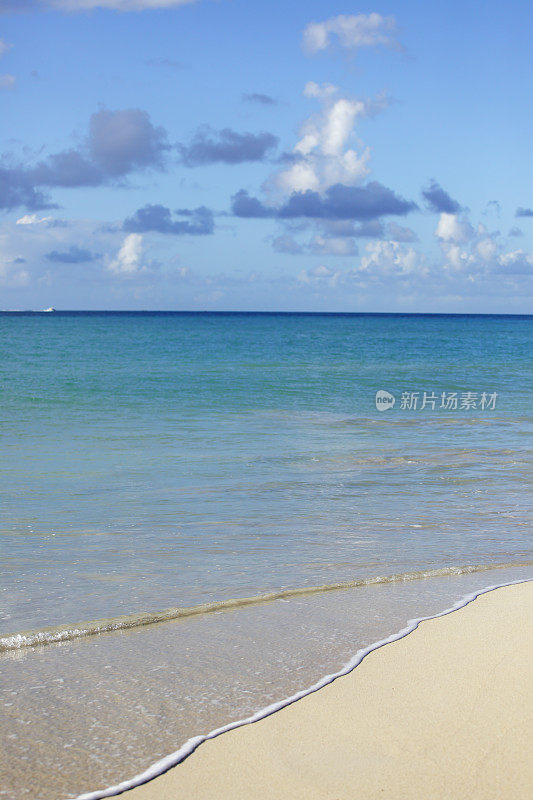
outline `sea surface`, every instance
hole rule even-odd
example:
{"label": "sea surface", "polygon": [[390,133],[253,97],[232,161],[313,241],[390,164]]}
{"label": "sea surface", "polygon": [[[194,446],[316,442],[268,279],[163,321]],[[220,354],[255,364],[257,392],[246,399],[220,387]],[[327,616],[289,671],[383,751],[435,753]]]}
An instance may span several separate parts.
{"label": "sea surface", "polygon": [[[0,678],[5,716],[0,732],[7,737],[0,797],[62,799],[129,778],[195,735],[240,717],[309,684],[348,659],[358,648],[400,629],[408,618],[442,610],[468,591],[531,575],[531,530],[533,317],[519,316],[105,312],[0,313]],[[394,397],[393,407],[375,406],[379,391]],[[156,611],[167,621],[148,625]]]}

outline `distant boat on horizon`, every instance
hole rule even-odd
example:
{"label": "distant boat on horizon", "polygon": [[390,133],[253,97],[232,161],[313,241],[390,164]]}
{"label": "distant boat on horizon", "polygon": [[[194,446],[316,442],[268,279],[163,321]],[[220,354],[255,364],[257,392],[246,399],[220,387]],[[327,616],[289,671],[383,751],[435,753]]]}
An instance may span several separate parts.
{"label": "distant boat on horizon", "polygon": [[43,309],[43,312],[50,313],[50,312],[54,312],[57,310],[53,307],[48,307],[50,308]]}

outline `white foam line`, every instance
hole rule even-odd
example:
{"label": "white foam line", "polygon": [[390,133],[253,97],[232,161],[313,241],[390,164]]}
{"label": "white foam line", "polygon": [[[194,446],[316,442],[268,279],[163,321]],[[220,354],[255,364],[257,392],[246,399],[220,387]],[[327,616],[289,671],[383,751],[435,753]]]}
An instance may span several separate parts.
{"label": "white foam line", "polygon": [[199,735],[190,739],[177,751],[156,762],[141,773],[112,787],[82,794],[72,800],[97,800],[118,795],[143,784],[159,776],[183,761],[190,755],[204,742],[215,738],[231,730],[259,721],[330,684],[338,678],[347,675],[357,667],[368,654],[390,643],[400,640],[417,629],[421,622],[445,616],[464,607],[481,595],[504,587],[528,582],[532,579],[522,579],[505,583],[492,585],[464,596],[451,607],[434,615],[422,617],[411,620],[398,632],[384,639],[378,641],[360,650],[337,672],[326,676],[307,689],[302,690],[287,698],[267,706],[251,716],[220,727],[204,735]]}

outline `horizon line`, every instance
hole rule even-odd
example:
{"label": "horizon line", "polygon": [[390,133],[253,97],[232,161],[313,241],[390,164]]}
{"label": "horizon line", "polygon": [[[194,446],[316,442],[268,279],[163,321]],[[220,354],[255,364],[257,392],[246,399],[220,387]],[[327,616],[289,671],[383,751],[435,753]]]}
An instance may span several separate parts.
{"label": "horizon line", "polygon": [[47,309],[0,309],[0,314],[46,314],[52,316],[56,314],[185,314],[189,315],[200,314],[211,314],[228,315],[232,314],[245,315],[298,315],[363,316],[481,316],[532,317],[533,314],[525,312],[480,312],[458,311],[449,312],[443,311],[436,312],[432,311],[338,311],[274,310],[218,309],[116,309],[94,308],[86,309],[66,308],[62,309],[54,308]]}

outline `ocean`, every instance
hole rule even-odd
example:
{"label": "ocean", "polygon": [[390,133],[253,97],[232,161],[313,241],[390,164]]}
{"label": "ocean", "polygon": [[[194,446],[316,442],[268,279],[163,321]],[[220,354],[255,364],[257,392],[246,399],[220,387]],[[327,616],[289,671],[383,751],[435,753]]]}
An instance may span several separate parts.
{"label": "ocean", "polygon": [[[63,799],[125,780],[179,747],[187,738],[243,716],[306,686],[349,659],[358,648],[400,629],[410,617],[439,612],[466,592],[531,575],[532,316],[459,315],[108,312],[0,313],[1,556],[0,655],[5,747],[1,797]],[[20,768],[32,764],[32,779]],[[67,753],[70,770],[60,769]]]}

